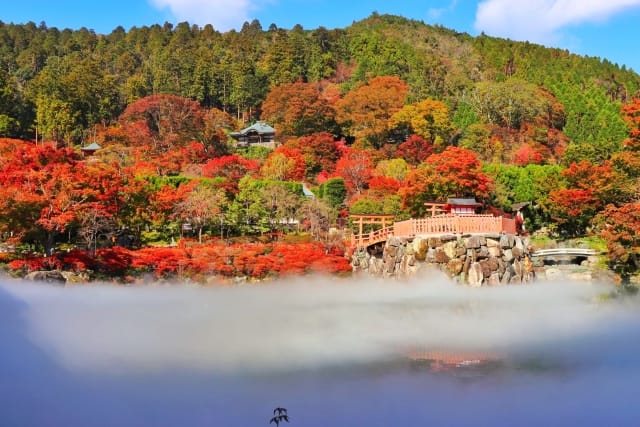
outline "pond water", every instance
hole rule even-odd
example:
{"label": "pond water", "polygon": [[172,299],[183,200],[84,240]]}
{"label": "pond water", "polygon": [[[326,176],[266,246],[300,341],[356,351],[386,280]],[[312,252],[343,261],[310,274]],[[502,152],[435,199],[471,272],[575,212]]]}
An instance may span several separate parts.
{"label": "pond water", "polygon": [[119,287],[98,285],[61,288],[14,281],[0,283],[0,426],[268,426],[275,407],[287,408],[291,426],[491,426],[640,425],[637,391],[640,380],[640,312],[637,298],[606,299],[613,287],[588,283],[543,283],[525,286],[473,289],[453,285],[440,277],[428,276],[409,282],[384,282],[367,279],[306,278],[264,285],[227,288],[207,288],[176,286]]}

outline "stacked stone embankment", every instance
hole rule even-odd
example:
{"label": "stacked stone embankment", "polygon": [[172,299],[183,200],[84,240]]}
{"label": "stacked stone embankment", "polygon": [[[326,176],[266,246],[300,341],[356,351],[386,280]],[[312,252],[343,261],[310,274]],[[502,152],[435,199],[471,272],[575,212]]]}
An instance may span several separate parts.
{"label": "stacked stone embankment", "polygon": [[421,269],[431,266],[440,269],[457,282],[473,286],[496,286],[500,285],[530,283],[534,277],[533,265],[529,256],[528,242],[520,236],[509,234],[490,234],[486,235],[456,235],[418,236],[410,240],[391,236],[386,242],[381,257],[372,256],[372,251],[362,247],[353,253],[352,264],[354,270],[367,272],[371,275],[389,277],[413,276]]}

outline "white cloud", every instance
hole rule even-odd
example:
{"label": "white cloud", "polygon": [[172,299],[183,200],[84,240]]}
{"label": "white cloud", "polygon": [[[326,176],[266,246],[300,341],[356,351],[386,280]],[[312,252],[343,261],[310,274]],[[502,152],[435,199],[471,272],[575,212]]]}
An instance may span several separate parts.
{"label": "white cloud", "polygon": [[484,0],[479,3],[474,26],[479,31],[483,31],[491,35],[548,44],[557,42],[566,27],[587,22],[602,22],[617,14],[634,7],[640,7],[640,0],[530,0],[524,1],[502,0]]}
{"label": "white cloud", "polygon": [[215,29],[221,31],[226,31],[230,29],[239,29],[245,21],[250,21],[250,11],[255,8],[254,1],[249,0],[148,0],[156,8],[163,9],[168,8],[177,21],[187,21],[192,24],[203,26],[207,24],[212,24]]}
{"label": "white cloud", "polygon": [[451,0],[448,6],[447,7],[435,8],[429,8],[427,12],[428,16],[431,20],[435,20],[440,18],[441,17],[445,14],[452,12],[456,7],[458,2],[458,0]]}

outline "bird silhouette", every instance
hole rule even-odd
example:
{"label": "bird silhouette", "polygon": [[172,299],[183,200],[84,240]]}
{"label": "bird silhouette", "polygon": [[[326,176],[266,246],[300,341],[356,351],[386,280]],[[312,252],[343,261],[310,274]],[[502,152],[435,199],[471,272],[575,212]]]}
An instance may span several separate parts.
{"label": "bird silhouette", "polygon": [[280,407],[276,407],[273,411],[274,416],[270,419],[270,424],[274,424],[278,427],[281,422],[289,422],[289,417],[287,413],[287,409]]}

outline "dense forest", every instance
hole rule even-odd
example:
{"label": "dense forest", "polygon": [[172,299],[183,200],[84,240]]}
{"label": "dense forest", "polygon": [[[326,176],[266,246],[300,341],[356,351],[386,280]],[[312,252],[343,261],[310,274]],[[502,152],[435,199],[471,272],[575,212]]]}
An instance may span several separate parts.
{"label": "dense forest", "polygon": [[[314,271],[344,271],[342,227],[348,226],[348,213],[393,214],[397,219],[424,216],[425,201],[443,201],[452,196],[474,196],[495,213],[510,213],[513,203],[529,201],[528,230],[545,229],[554,236],[599,235],[607,241],[612,264],[624,273],[640,268],[640,99],[640,75],[603,59],[586,57],[529,43],[466,34],[399,17],[375,14],[344,29],[263,28],[258,21],[244,24],[240,31],[218,32],[211,25],[200,27],[186,23],[115,29],[105,36],[92,31],[49,28],[44,24],[0,24],[0,230],[4,247],[0,261],[14,268],[90,268],[125,275],[128,267],[153,266],[162,273],[190,272],[263,277],[275,271],[307,271],[302,260],[316,259]],[[238,144],[229,134],[262,120],[276,129],[275,146]],[[240,236],[269,236],[269,243],[259,242],[250,250],[233,249],[230,239]],[[182,242],[179,246],[153,254],[147,246]],[[88,157],[80,149],[95,142],[101,148]],[[297,238],[306,249],[297,251],[287,246]],[[207,253],[206,263],[194,253]],[[251,263],[251,257],[270,261]]]}

